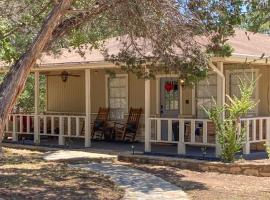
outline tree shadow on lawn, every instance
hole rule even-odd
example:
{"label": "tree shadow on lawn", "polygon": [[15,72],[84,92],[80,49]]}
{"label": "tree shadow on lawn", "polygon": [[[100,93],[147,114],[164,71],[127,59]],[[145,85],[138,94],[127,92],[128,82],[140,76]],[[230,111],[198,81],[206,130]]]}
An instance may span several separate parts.
{"label": "tree shadow on lawn", "polygon": [[2,158],[0,158],[0,198],[7,199],[15,199],[17,200],[26,199],[91,199],[95,200],[102,199],[115,200],[119,199],[123,196],[124,192],[110,180],[106,177],[94,172],[78,169],[71,169],[65,163],[47,162],[41,159],[42,155],[23,155],[15,153],[6,152]]}
{"label": "tree shadow on lawn", "polygon": [[145,165],[131,164],[130,166],[137,169],[150,173],[167,181],[179,187],[185,191],[196,190],[206,190],[210,189],[206,186],[206,184],[198,182],[186,180],[183,180],[185,176],[182,174],[176,172],[179,170],[174,170],[174,168],[172,168],[166,167],[166,168],[158,166],[150,165]]}
{"label": "tree shadow on lawn", "polygon": [[96,173],[82,170],[70,169],[63,165],[49,165],[42,167],[39,169],[20,169],[16,168],[0,169],[0,197],[6,199],[55,199],[120,199],[122,192],[115,186],[113,182],[102,176]]}

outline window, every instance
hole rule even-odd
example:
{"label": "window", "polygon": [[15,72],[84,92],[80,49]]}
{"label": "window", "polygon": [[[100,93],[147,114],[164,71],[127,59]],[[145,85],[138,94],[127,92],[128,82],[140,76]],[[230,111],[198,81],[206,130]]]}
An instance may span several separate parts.
{"label": "window", "polygon": [[[240,80],[245,81],[251,81],[257,78],[257,71],[252,69],[243,69],[241,70],[236,70],[228,71],[227,74],[227,81],[228,79],[227,88],[227,93],[231,96],[241,97],[240,96],[240,91],[239,87],[240,83]],[[252,99],[255,102],[257,102],[258,96],[258,91],[257,85],[253,94]],[[257,115],[257,106],[248,112],[248,116],[253,116]]]}
{"label": "window", "polygon": [[108,75],[107,82],[108,91],[107,99],[108,105],[110,108],[110,118],[116,120],[120,120],[124,118],[124,113],[127,112],[128,102],[128,76],[126,75],[117,75],[114,77],[109,77]]}
{"label": "window", "polygon": [[196,88],[196,104],[197,110],[196,108],[198,118],[208,118],[208,117],[203,108],[203,107],[207,108],[211,108],[211,105],[212,107],[214,103],[213,101],[213,97],[216,101],[217,97],[217,75],[214,73],[211,74],[210,73],[206,79],[199,82]]}
{"label": "window", "polygon": [[178,81],[167,81],[166,80],[165,85],[167,84],[171,84],[172,85],[172,89],[168,91],[166,89],[165,92],[164,96],[165,104],[165,110],[167,111],[178,110],[179,99]]}

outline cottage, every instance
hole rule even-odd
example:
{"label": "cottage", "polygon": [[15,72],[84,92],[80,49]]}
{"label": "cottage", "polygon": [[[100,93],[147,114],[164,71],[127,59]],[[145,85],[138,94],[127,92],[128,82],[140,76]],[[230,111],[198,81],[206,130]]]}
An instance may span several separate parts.
{"label": "cottage", "polygon": [[[44,55],[32,71],[35,75],[35,113],[28,114],[24,113],[12,113],[6,126],[5,134],[11,136],[13,141],[17,141],[19,135],[24,134],[34,135],[34,142],[39,145],[41,136],[52,136],[58,139],[58,145],[65,145],[65,138],[83,138],[85,142],[84,147],[91,147],[91,122],[95,119],[100,107],[110,107],[110,120],[120,121],[126,118],[130,108],[144,108],[136,136],[136,140],[144,142],[146,152],[150,152],[152,143],[163,143],[176,145],[178,154],[186,154],[186,145],[207,146],[215,147],[217,155],[220,149],[216,141],[216,136],[213,124],[202,109],[202,105],[211,107],[213,96],[219,105],[226,102],[225,94],[234,95],[239,95],[238,85],[239,81],[238,76],[244,79],[251,79],[260,75],[253,98],[259,102],[256,108],[250,111],[246,118],[241,119],[241,123],[246,124],[248,137],[243,150],[244,154],[249,154],[251,149],[259,149],[259,144],[270,143],[270,65],[268,58],[270,51],[270,36],[262,34],[250,35],[250,41],[246,36],[245,31],[236,29],[236,35],[227,42],[234,48],[233,56],[224,58],[213,57],[210,64],[213,70],[207,79],[201,82],[194,87],[189,87],[174,74],[158,74],[155,80],[147,80],[137,79],[134,74],[127,74],[112,63],[105,62],[101,53],[95,50],[83,57],[74,52],[65,51],[58,57]],[[39,100],[39,75],[46,75],[46,110],[43,114],[38,110]],[[111,53],[117,52],[119,43],[113,39],[108,41],[107,47]],[[111,76],[106,73],[108,69],[115,71],[115,76]],[[265,52],[265,58],[260,57]]]}

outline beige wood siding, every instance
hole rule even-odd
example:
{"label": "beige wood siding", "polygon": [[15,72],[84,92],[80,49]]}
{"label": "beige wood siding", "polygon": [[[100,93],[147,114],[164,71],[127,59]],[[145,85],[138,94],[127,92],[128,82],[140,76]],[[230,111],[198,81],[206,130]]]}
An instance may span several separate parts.
{"label": "beige wood siding", "polygon": [[[72,74],[80,74],[80,77],[68,77],[68,80],[65,82],[62,81],[60,76],[47,76],[47,111],[50,112],[66,112],[83,113],[85,109],[85,91],[84,76],[84,72],[82,71],[71,71]],[[57,74],[62,73],[57,71],[56,72],[52,72],[49,74]]]}
{"label": "beige wood siding", "polygon": [[105,82],[105,70],[91,70],[91,109],[92,109],[91,112],[93,113],[97,113],[100,106],[101,107],[105,107],[106,105],[106,92],[105,87],[106,89]]}
{"label": "beige wood siding", "polygon": [[226,70],[239,69],[244,69],[242,68],[249,69],[258,69],[258,73],[260,77],[258,81],[258,95],[259,99],[258,110],[258,115],[261,116],[269,115],[270,111],[270,87],[270,68],[267,66],[263,66],[243,65],[231,64],[229,65],[225,65],[225,72]]}
{"label": "beige wood siding", "polygon": [[182,89],[182,97],[179,98],[182,98],[182,115],[183,117],[188,116],[190,117],[192,114],[192,88],[188,86],[183,86],[179,89]]}
{"label": "beige wood siding", "polygon": [[128,88],[129,94],[129,107],[139,108],[143,108],[144,110],[144,91],[145,93],[144,86],[144,80],[142,79],[137,79],[136,75],[132,74],[129,74],[128,78],[129,80],[129,90]]}

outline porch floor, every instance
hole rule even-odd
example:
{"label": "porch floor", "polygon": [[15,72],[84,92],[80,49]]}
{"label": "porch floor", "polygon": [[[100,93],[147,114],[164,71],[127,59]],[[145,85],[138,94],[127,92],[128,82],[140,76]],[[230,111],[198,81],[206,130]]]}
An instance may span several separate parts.
{"label": "porch floor", "polygon": [[[41,137],[41,141],[40,145],[47,147],[55,147],[69,149],[88,149],[92,151],[108,153],[108,154],[131,153],[133,153],[132,146],[134,147],[134,153],[139,154],[144,153],[144,143],[137,142],[133,143],[127,143],[111,141],[92,141],[90,148],[84,148],[84,139],[76,138],[70,139],[70,140],[66,138],[66,146],[58,146],[58,140],[56,137],[46,138]],[[187,145],[186,148],[186,155],[177,155],[177,145],[173,144],[151,144],[151,153],[145,153],[160,156],[173,156],[199,159],[218,160],[215,157],[215,147],[208,147],[206,150],[206,154],[204,154],[202,148],[197,146],[193,146]],[[266,152],[262,151],[252,151],[251,154],[243,156],[243,158],[248,160],[263,159],[267,158]],[[2,142],[15,143],[29,145],[34,145],[33,140],[21,140],[17,142],[13,142],[8,140]]]}

